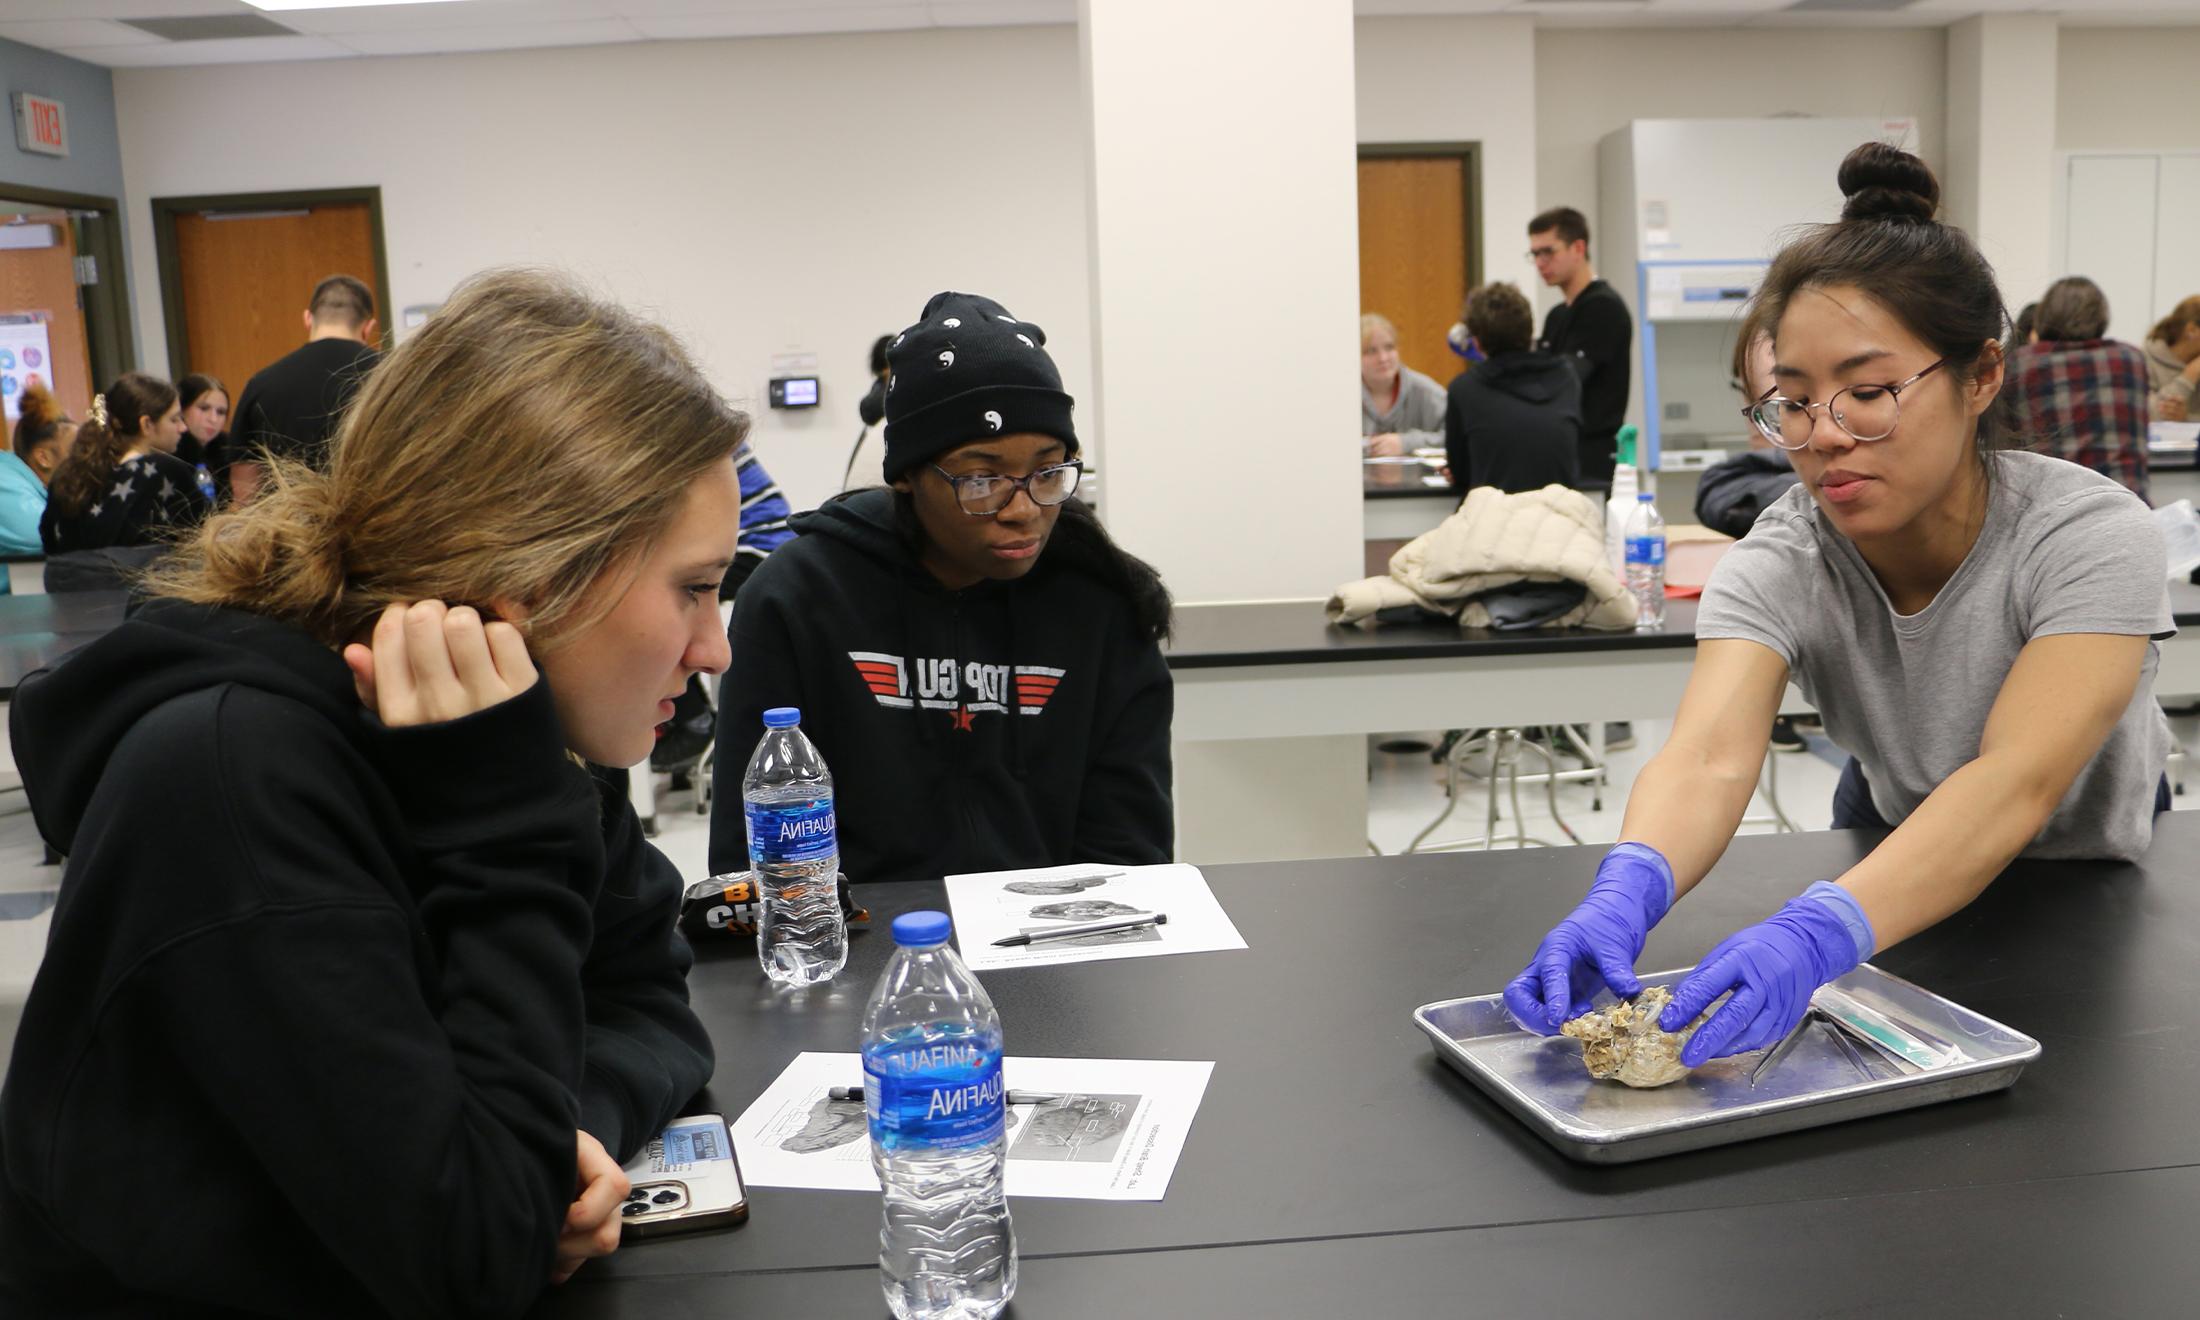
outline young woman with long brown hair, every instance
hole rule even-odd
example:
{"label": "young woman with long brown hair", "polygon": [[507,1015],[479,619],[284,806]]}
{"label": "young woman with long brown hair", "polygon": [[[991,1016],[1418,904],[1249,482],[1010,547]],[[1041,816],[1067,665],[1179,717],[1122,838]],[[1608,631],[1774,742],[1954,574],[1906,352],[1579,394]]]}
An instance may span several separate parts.
{"label": "young woman with long brown hair", "polygon": [[123,374],[94,400],[90,417],[83,423],[67,459],[56,469],[40,533],[47,554],[153,545],[186,532],[207,515],[209,504],[198,489],[195,470],[174,455],[184,431],[176,388],[158,377],[135,372]]}
{"label": "young woman with long brown hair", "polygon": [[0,1112],[0,1299],[39,1314],[509,1315],[616,1241],[626,1159],[708,1080],[712,1049],[685,999],[689,954],[673,929],[680,881],[619,796],[597,793],[578,761],[639,762],[688,677],[726,665],[716,590],[733,556],[740,500],[732,458],[747,429],[666,333],[546,276],[506,272],[467,284],[371,376],[342,422],[326,472],[279,460],[253,504],[216,517],[148,583],[154,598],[119,629],[18,689],[13,744],[41,833],[70,858],[45,957],[25,1008]]}

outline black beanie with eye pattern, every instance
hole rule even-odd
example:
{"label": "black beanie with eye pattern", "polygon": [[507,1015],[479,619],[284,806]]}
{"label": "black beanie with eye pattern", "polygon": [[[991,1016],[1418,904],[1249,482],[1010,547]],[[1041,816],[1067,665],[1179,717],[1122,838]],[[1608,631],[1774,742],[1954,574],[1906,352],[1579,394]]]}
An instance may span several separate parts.
{"label": "black beanie with eye pattern", "polygon": [[1072,421],[1073,402],[1044,346],[1047,337],[1037,325],[1020,321],[991,299],[957,292],[942,292],[930,298],[919,321],[894,338],[888,352],[884,475],[890,483],[949,450],[990,435],[1038,433],[1061,439],[1074,457],[1079,448]]}

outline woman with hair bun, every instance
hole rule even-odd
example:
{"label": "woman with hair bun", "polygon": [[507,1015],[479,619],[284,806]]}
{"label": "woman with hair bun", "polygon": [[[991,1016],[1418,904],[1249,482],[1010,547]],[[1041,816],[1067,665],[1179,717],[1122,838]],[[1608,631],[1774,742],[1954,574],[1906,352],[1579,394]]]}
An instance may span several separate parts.
{"label": "woman with hair bun", "polygon": [[120,377],[94,399],[90,418],[81,426],[67,459],[56,470],[39,532],[46,554],[155,545],[189,531],[209,513],[208,501],[198,488],[195,470],[174,455],[184,431],[176,388],[160,378],[132,371]]}
{"label": "woman with hair bun", "polygon": [[674,929],[681,877],[643,837],[623,796],[598,792],[579,763],[636,764],[688,678],[727,664],[716,591],[733,557],[741,502],[733,458],[748,429],[666,332],[552,278],[516,271],[472,280],[369,377],[341,422],[325,472],[279,458],[252,504],[215,517],[149,579],[152,598],[117,629],[19,687],[11,710],[14,751],[39,829],[69,866],[0,1098],[0,1315],[512,1316],[618,1240],[626,1161],[710,1078],[713,1051],[685,995],[690,953]]}
{"label": "woman with hair bun", "polygon": [[74,443],[77,426],[45,386],[34,381],[21,392],[10,448],[0,451],[0,554],[34,556],[44,552],[39,528],[48,503],[49,482]]}
{"label": "woman with hair bun", "polygon": [[1621,834],[1582,905],[1547,936],[1505,1000],[1523,1026],[1549,1035],[1606,986],[1624,997],[1642,989],[1633,967],[1652,925],[1711,870],[1738,825],[1757,780],[1770,728],[1790,678],[1821,711],[1830,737],[1853,754],[1834,797],[1834,827],[1891,830],[1862,861],[1719,944],[1677,988],[1659,1025],[1677,1031],[1732,991],[1682,1049],[1687,1065],[1775,1044],[1800,1021],[1817,987],[1966,906],[2015,858],[2136,858],[2149,846],[2154,815],[2167,808],[2168,727],[2152,693],[2160,640],[2171,635],[2164,546],[2146,507],[2110,478],[2056,458],[1997,449],[2007,319],[1992,270],[1964,232],[1937,222],[1938,182],[1914,155],[1869,143],[1842,163],[1843,218],[1809,232],[1778,254],[1755,299],[1748,324],[1772,336],[1772,383],[1744,412],[1771,443],[1790,452],[1799,480],[1723,558],[1703,594],[1694,667],[1668,742],[1635,781]]}

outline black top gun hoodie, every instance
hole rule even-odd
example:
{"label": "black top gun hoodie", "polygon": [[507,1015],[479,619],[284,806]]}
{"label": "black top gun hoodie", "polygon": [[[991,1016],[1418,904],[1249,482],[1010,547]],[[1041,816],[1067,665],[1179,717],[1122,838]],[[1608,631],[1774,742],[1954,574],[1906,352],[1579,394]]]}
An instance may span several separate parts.
{"label": "black top gun hoodie", "polygon": [[763,564],[737,595],[731,628],[732,664],[722,683],[710,849],[713,872],[743,871],[748,863],[741,780],[769,707],[795,706],[833,775],[841,868],[855,884],[1077,862],[1163,863],[1173,856],[1170,746],[1173,688],[1156,640],[1138,631],[1128,599],[1081,563],[1080,529],[1066,511],[1034,568],[1023,579],[948,590],[924,569],[897,529],[893,491],[876,487],[846,495],[792,521],[799,534]]}
{"label": "black top gun hoodie", "polygon": [[503,1316],[521,1313],[543,1290],[576,1178],[577,1127],[626,1160],[708,1080],[711,1044],[686,1003],[687,948],[673,928],[680,880],[618,795],[600,796],[566,753],[547,684],[458,721],[391,731],[363,710],[341,658],[300,631],[255,615],[156,600],[108,636],[20,687],[10,716],[14,748],[41,833],[70,859],[0,1098],[0,1314],[11,1316]]}

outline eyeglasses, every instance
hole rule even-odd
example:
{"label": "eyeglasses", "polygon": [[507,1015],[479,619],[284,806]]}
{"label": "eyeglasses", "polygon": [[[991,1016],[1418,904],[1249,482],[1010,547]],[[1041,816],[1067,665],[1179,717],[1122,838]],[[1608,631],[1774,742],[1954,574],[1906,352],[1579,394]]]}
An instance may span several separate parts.
{"label": "eyeglasses", "polygon": [[927,464],[954,488],[958,502],[965,513],[977,517],[992,517],[1006,508],[1020,488],[1038,507],[1060,506],[1076,492],[1083,470],[1081,462],[1073,461],[1041,468],[1021,478],[987,475],[955,476],[933,464]]}
{"label": "eyeglasses", "polygon": [[1899,393],[1947,363],[1944,357],[1898,384],[1856,384],[1837,391],[1824,404],[1805,404],[1774,395],[1759,400],[1740,410],[1772,444],[1787,451],[1805,449],[1815,428],[1813,413],[1823,409],[1841,431],[1860,443],[1883,440],[1894,432],[1899,416]]}
{"label": "eyeglasses", "polygon": [[1530,248],[1527,255],[1533,262],[1555,257],[1562,249],[1556,246],[1538,246]]}

